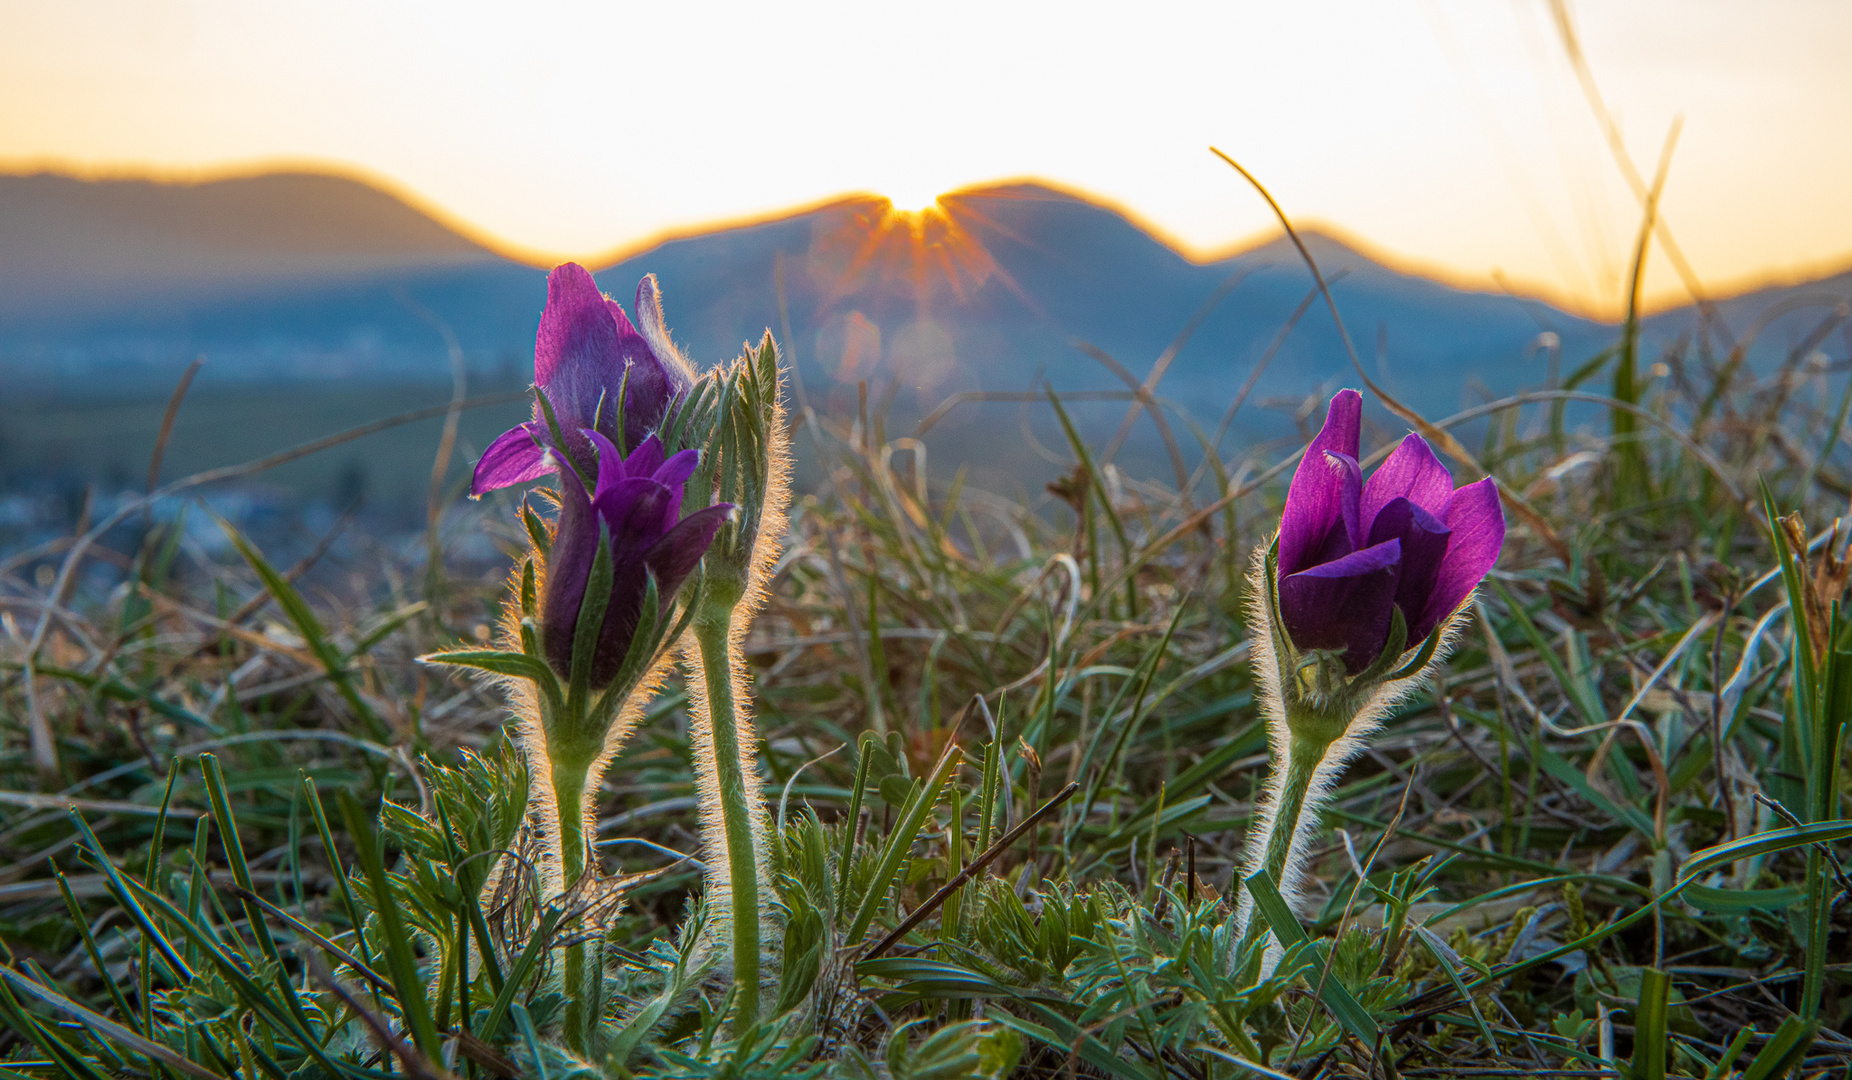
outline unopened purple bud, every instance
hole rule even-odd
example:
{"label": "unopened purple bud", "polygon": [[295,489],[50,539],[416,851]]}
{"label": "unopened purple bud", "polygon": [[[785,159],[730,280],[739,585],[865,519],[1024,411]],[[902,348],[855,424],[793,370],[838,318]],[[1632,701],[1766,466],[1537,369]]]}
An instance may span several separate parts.
{"label": "unopened purple bud", "polygon": [[591,661],[590,682],[595,689],[609,684],[618,674],[637,630],[651,575],[655,579],[659,601],[665,608],[699,563],[734,506],[717,503],[682,517],[683,487],[696,468],[700,452],[688,449],[665,459],[662,443],[652,433],[625,458],[605,435],[592,429],[579,432],[596,451],[596,483],[589,495],[574,469],[561,470],[561,508],[548,559],[540,615],[541,648],[547,662],[564,679],[569,679],[576,628],[602,534],[608,534],[613,575],[610,596]]}
{"label": "unopened purple bud", "polygon": [[1298,650],[1341,650],[1347,671],[1354,675],[1373,663],[1388,644],[1395,609],[1402,612],[1411,648],[1450,618],[1494,565],[1503,546],[1505,525],[1496,484],[1489,478],[1455,489],[1450,475],[1421,436],[1411,433],[1365,483],[1358,462],[1362,396],[1347,388],[1332,398],[1323,429],[1308,447],[1291,483],[1282,517],[1277,556],[1278,605],[1286,635]]}

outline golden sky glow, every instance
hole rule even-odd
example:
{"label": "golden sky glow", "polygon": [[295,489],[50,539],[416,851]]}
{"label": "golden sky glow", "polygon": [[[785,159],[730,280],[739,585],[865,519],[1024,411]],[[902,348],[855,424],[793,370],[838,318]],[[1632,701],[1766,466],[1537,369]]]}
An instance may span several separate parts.
{"label": "golden sky glow", "polygon": [[[389,182],[507,249],[538,259],[629,251],[655,237],[867,191],[925,208],[938,193],[989,181],[1036,176],[1105,198],[1196,257],[1210,255],[1269,228],[1267,209],[1206,147],[1216,144],[1261,176],[1296,220],[1325,222],[1411,264],[1481,288],[1498,281],[1591,311],[1611,312],[1620,295],[1639,207],[1592,116],[1544,0],[1374,0],[1351,3],[692,3],[473,3],[462,0],[162,0],[69,4],[0,0],[0,167],[193,176],[292,163],[351,169]],[[1807,276],[1852,264],[1852,64],[1852,4],[1820,1],[1615,0],[1571,6],[1590,66],[1640,172],[1650,175],[1675,118],[1684,121],[1661,206],[1690,264],[1718,292],[1761,278]],[[1683,295],[1658,251],[1649,262],[1648,296],[1662,304]]]}

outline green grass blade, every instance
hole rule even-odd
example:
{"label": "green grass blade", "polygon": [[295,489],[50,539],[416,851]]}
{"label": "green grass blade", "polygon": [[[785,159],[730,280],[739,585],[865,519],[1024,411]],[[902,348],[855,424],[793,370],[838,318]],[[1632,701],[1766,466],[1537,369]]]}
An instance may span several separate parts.
{"label": "green grass blade", "polygon": [[354,1070],[331,1059],[322,1049],[321,1042],[287,1005],[277,1001],[259,984],[251,978],[244,963],[226,952],[209,929],[189,917],[169,901],[132,882],[130,886],[136,894],[178,927],[199,950],[201,957],[210,963],[243,1005],[271,1028],[288,1036],[326,1068],[338,1075],[354,1076]]}
{"label": "green grass blade", "polygon": [[146,1057],[203,1080],[226,1080],[222,1076],[191,1061],[169,1048],[115,1022],[60,994],[29,979],[9,967],[0,966],[0,975],[14,990],[22,992],[59,1011],[71,1016],[100,1035],[113,1040]]}
{"label": "green grass blade", "polygon": [[301,785],[305,791],[323,848],[330,873],[334,878],[344,911],[354,932],[356,951],[360,959],[370,966],[374,961],[363,933],[364,921],[353,893],[351,881],[342,862],[329,821],[313,780],[305,772],[300,778]]}
{"label": "green grass blade", "polygon": [[1707,913],[1734,916],[1745,915],[1753,911],[1777,911],[1786,909],[1805,898],[1801,889],[1789,886],[1763,889],[1739,889],[1716,888],[1692,883],[1685,888],[1683,898],[1687,904]]}
{"label": "green grass blade", "polygon": [[1634,1080],[1664,1080],[1665,1075],[1670,995],[1670,976],[1662,970],[1648,967],[1641,970],[1640,988],[1634,1013],[1635,1041],[1632,1063]]}
{"label": "green grass blade", "polygon": [[221,518],[217,522],[240,555],[257,575],[293,625],[349,707],[375,737],[385,739],[390,737],[390,731],[384,722],[360,695],[348,671],[348,658],[328,637],[322,624],[300,592],[271,565],[237,528]]}
{"label": "green grass blade", "polygon": [[1628,825],[1650,842],[1654,837],[1653,817],[1637,807],[1617,802],[1592,785],[1582,771],[1547,747],[1537,746],[1536,757],[1539,765],[1546,773],[1575,791],[1581,798],[1600,809],[1615,821]]}
{"label": "green grass blade", "polygon": [[1837,821],[1772,831],[1698,851],[1682,866],[1680,878],[1669,889],[1634,911],[1582,937],[1475,980],[1468,987],[1475,991],[1490,983],[1512,977],[1586,948],[1618,933],[1646,918],[1678,896],[1699,877],[1712,870],[1739,860],[1816,843],[1824,843],[1852,836],[1852,821]]}
{"label": "green grass blade", "polygon": [[918,782],[913,795],[905,805],[899,821],[888,837],[867,892],[843,940],[852,947],[860,945],[875,915],[886,901],[888,892],[903,860],[923,826],[926,818],[938,801],[944,785],[958,762],[957,743],[949,741],[931,777],[923,782]]}
{"label": "green grass blade", "polygon": [[1534,622],[1521,602],[1495,577],[1487,581],[1504,601],[1506,609],[1539,656],[1545,663],[1565,694],[1576,707],[1585,727],[1607,722],[1608,717],[1597,690],[1585,679],[1574,676]]}
{"label": "green grass blade", "polygon": [[[200,754],[202,775],[207,789],[210,811],[221,840],[221,845],[236,884],[247,893],[255,893],[236,820],[228,798],[222,770],[214,753]],[[280,954],[270,933],[262,910],[248,900],[241,900],[250,929],[267,960],[280,963]]]}
{"label": "green grass blade", "polygon": [[846,897],[853,859],[856,834],[868,783],[875,737],[871,732],[864,732],[858,743],[858,757],[855,782],[843,828],[844,833],[838,863],[838,873],[836,891],[837,903],[841,904]]}
{"label": "green grass blade", "polygon": [[0,1021],[35,1045],[71,1080],[107,1080],[106,1076],[85,1057],[74,1049],[46,1024],[22,1008],[14,994],[10,979],[0,979]]}
{"label": "green grass blade", "polygon": [[497,1038],[501,1024],[519,991],[525,984],[550,946],[553,933],[564,914],[563,910],[556,907],[545,912],[492,1004],[479,1034],[482,1038],[490,1040]]}
{"label": "green grass blade", "polygon": [[[191,725],[207,732],[216,732],[217,728],[210,720],[155,694],[150,690],[131,686],[121,680],[47,664],[34,664],[34,670],[38,675],[61,679],[83,687],[109,700],[142,705],[161,716]],[[0,667],[16,671],[24,666],[15,662],[0,661]]]}
{"label": "green grass blade", "polygon": [[[1263,919],[1282,944],[1288,949],[1307,943],[1309,939],[1268,873],[1262,870],[1244,880],[1254,900],[1256,917]],[[1317,987],[1319,998],[1345,1028],[1365,1046],[1375,1046],[1380,1034],[1380,1027],[1338,978],[1326,971]],[[1313,945],[1328,969],[1330,960],[1325,954],[1323,941]]]}
{"label": "green grass blade", "polygon": [[1141,1071],[1094,1035],[1052,1009],[1040,1009],[1040,1017],[1051,1026],[1044,1026],[1001,1010],[989,1015],[990,1019],[1046,1046],[1059,1055],[1065,1056],[1071,1052],[1090,1065],[1119,1080],[1151,1080],[1164,1074]]}
{"label": "green grass blade", "polygon": [[141,929],[144,935],[153,940],[163,958],[179,979],[191,981],[193,973],[166,935],[154,922],[132,892],[128,881],[117,869],[86,821],[73,811],[71,818],[79,833],[81,844],[86,848],[92,862],[108,879],[111,893]]}
{"label": "green grass blade", "polygon": [[431,1062],[441,1061],[440,1042],[426,995],[424,979],[418,973],[417,964],[398,903],[392,892],[378,845],[378,836],[356,801],[344,788],[339,794],[342,815],[370,887],[375,911],[385,936],[384,947],[387,965],[404,1018],[411,1031],[417,1051]]}
{"label": "green grass blade", "polygon": [[1791,1015],[1784,1019],[1773,1035],[1744,1071],[1743,1080],[1781,1080],[1801,1062],[1817,1034],[1819,1026],[1817,1021],[1807,1021],[1797,1016]]}
{"label": "green grass blade", "polygon": [[75,926],[79,929],[87,955],[99,979],[105,983],[112,1000],[121,1016],[128,1019],[137,1015],[129,1006],[116,979],[110,977],[109,969],[95,940],[90,924],[65,875],[60,869],[54,866],[53,872],[63,900]]}
{"label": "green grass blade", "polygon": [[1499,1044],[1455,966],[1459,958],[1452,948],[1425,926],[1415,926],[1412,931],[1432,955],[1437,965],[1447,977],[1460,999],[1467,1007],[1488,1049],[1496,1060],[1500,1055]]}

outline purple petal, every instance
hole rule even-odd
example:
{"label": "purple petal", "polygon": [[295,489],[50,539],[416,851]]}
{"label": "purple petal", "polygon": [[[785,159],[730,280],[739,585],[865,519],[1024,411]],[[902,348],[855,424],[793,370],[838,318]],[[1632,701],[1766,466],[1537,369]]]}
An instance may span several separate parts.
{"label": "purple petal", "polygon": [[648,341],[640,334],[617,302],[607,299],[606,304],[617,330],[616,356],[620,361],[614,372],[608,392],[605,413],[599,418],[602,429],[615,433],[617,420],[616,413],[620,392],[622,396],[623,426],[626,445],[636,447],[643,437],[659,425],[674,391]]}
{"label": "purple petal", "polygon": [[656,288],[656,276],[649,274],[637,286],[637,329],[641,334],[633,358],[624,414],[639,436],[656,429],[669,411],[670,404],[694,386],[694,373],[669,337],[669,328],[663,325],[663,301]]}
{"label": "purple petal", "polygon": [[656,575],[659,588],[665,595],[674,591],[696,567],[712,542],[717,531],[734,509],[734,504],[718,503],[691,514],[684,518],[665,534],[644,557],[644,561]]}
{"label": "purple petal", "polygon": [[666,328],[658,283],[654,275],[645,275],[638,285],[634,307],[639,331],[647,342],[651,353],[663,367],[674,394],[692,387],[694,375],[673,344]]}
{"label": "purple petal", "polygon": [[557,464],[550,459],[539,439],[545,435],[544,426],[529,423],[517,426],[497,437],[484,452],[475,467],[470,494],[474,496],[535,479],[557,469]]}
{"label": "purple petal", "polygon": [[593,498],[595,505],[598,496],[631,475],[627,459],[622,456],[608,438],[594,429],[583,429],[582,433],[596,448],[598,467]]}
{"label": "purple petal", "polygon": [[665,509],[665,515],[661,528],[665,533],[675,526],[680,516],[685,484],[698,464],[699,452],[695,450],[684,450],[659,466],[651,478],[664,485],[673,494]]}
{"label": "purple petal", "polygon": [[664,456],[664,448],[659,437],[652,433],[633,449],[626,462],[628,473],[633,476],[646,476],[654,479],[663,462]]}
{"label": "purple petal", "polygon": [[[701,559],[731,505],[708,508],[686,518],[667,533],[656,536],[648,549],[615,559],[612,599],[594,658],[592,677],[594,685],[602,685],[614,678],[638,628],[647,581],[646,570],[656,576],[659,604],[666,605]],[[675,500],[667,497],[667,489],[656,485],[670,514],[676,512]],[[633,509],[632,519],[648,516],[649,507],[639,505]],[[620,541],[614,534],[614,558]]]}
{"label": "purple petal", "polygon": [[1407,498],[1399,497],[1387,504],[1375,518],[1369,538],[1372,543],[1381,543],[1393,538],[1401,540],[1402,568],[1395,598],[1396,605],[1401,608],[1408,626],[1408,640],[1411,645],[1426,637],[1432,626],[1421,622],[1449,543],[1450,531],[1440,520]]}
{"label": "purple petal", "polygon": [[1360,502],[1363,483],[1361,467],[1354,454],[1347,454],[1340,451],[1326,450],[1325,456],[1328,463],[1339,472],[1339,499],[1340,519],[1349,542],[1347,553],[1366,547],[1367,532],[1360,514]]}
{"label": "purple petal", "polygon": [[637,559],[662,536],[665,511],[670,511],[676,501],[669,489],[645,477],[627,477],[599,491],[592,503],[610,531],[614,565],[621,565]]}
{"label": "purple petal", "polygon": [[[619,338],[623,339],[636,338],[641,340],[641,336],[617,301],[606,297],[604,302],[616,325]],[[648,347],[646,342],[644,348]]]}
{"label": "purple petal", "polygon": [[1282,579],[1279,585],[1279,607],[1289,640],[1301,650],[1322,649],[1343,650],[1346,667],[1354,674],[1376,659],[1387,640],[1402,563],[1400,539],[1393,539]]}
{"label": "purple petal", "polygon": [[[615,440],[621,426],[625,445],[635,447],[661,424],[674,398],[693,385],[693,375],[668,343],[667,333],[662,330],[660,304],[650,280],[651,289],[639,291],[638,317],[645,327],[641,333],[615,301],[603,300],[604,310],[613,328],[612,345],[603,377],[605,381],[604,409],[597,415],[597,427]],[[622,417],[617,407],[620,391],[622,396]]]}
{"label": "purple petal", "polygon": [[[574,262],[556,266],[548,278],[548,299],[540,321],[535,348],[535,384],[551,389],[557,381],[565,380],[571,393],[550,396],[555,409],[581,407],[572,414],[575,422],[568,424],[565,416],[558,417],[563,427],[577,428],[590,426],[596,404],[596,392],[604,386],[598,369],[606,367],[617,354],[618,331],[605,300],[589,272]],[[582,401],[583,391],[591,388],[593,401]]]}
{"label": "purple petal", "polygon": [[653,472],[652,478],[668,487],[679,488],[691,477],[699,464],[700,451],[691,449],[682,451],[672,456]]}
{"label": "purple petal", "polygon": [[1342,390],[1331,399],[1323,428],[1308,446],[1291,483],[1282,517],[1279,539],[1278,572],[1282,579],[1312,565],[1334,527],[1344,519],[1345,469],[1333,467],[1326,454],[1333,453],[1347,455],[1354,461],[1359,447],[1361,398],[1355,390]]}
{"label": "purple petal", "polygon": [[1431,630],[1453,614],[1496,563],[1505,537],[1506,526],[1496,483],[1489,477],[1456,490],[1449,502],[1444,519],[1452,533],[1426,608],[1415,624]]}
{"label": "purple petal", "polygon": [[1348,455],[1328,451],[1325,455],[1327,464],[1339,475],[1337,494],[1338,522],[1330,528],[1320,546],[1304,557],[1305,568],[1336,560],[1367,546],[1367,535],[1360,525],[1358,512],[1361,487],[1361,470],[1356,460]]}
{"label": "purple petal", "polygon": [[1454,490],[1451,474],[1437,459],[1428,443],[1418,434],[1410,433],[1370,478],[1363,490],[1360,513],[1367,530],[1384,507],[1397,497],[1406,498],[1431,515],[1443,515]]}
{"label": "purple petal", "polygon": [[541,645],[547,660],[561,677],[569,677],[573,638],[588,579],[599,545],[598,518],[574,469],[560,469],[561,506],[549,554],[546,559],[544,594],[541,603]]}

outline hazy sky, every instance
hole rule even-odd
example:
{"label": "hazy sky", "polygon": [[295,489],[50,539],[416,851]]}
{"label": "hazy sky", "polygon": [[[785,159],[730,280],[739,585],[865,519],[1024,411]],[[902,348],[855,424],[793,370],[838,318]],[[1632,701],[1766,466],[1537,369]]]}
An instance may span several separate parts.
{"label": "hazy sky", "polygon": [[[1376,0],[1348,3],[698,3],[490,3],[381,0],[151,0],[147,2],[0,0],[0,167],[193,176],[291,163],[354,168],[388,181],[508,249],[539,259],[630,250],[658,235],[867,191],[914,203],[957,186],[1032,175],[1104,197],[1196,256],[1212,253],[1269,228],[1267,209],[1206,147],[1216,144],[1259,175],[1296,220],[1328,222],[1406,261],[1485,287],[1501,272],[1514,287],[1610,312],[1621,292],[1640,206],[1608,152],[1545,0]],[[1852,264],[1852,63],[1852,3],[1618,0],[1570,6],[1593,75],[1641,172],[1650,176],[1675,118],[1684,120],[1661,207],[1690,263],[1715,290],[1764,276],[1802,276]],[[1683,294],[1658,250],[1649,261],[1649,295],[1667,302]]]}

